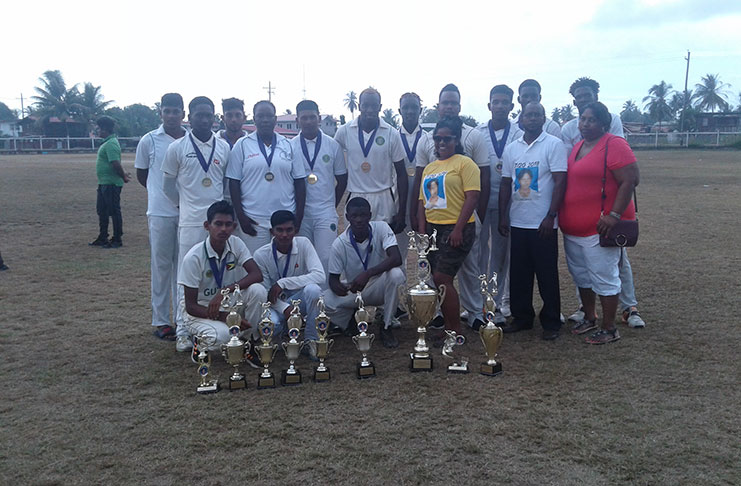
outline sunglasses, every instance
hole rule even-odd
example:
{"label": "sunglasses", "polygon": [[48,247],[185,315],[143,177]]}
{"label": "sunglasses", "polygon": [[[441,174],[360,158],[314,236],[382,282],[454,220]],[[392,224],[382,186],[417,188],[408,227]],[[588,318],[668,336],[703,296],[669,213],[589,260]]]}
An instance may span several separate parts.
{"label": "sunglasses", "polygon": [[436,135],[432,137],[434,142],[437,143],[443,142],[447,144],[451,143],[457,138],[453,136],[442,136]]}

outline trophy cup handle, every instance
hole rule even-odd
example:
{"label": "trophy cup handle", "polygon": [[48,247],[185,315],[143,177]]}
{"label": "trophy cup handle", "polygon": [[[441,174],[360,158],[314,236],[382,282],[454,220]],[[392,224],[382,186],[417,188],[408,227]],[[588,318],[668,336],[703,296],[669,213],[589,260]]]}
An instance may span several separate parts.
{"label": "trophy cup handle", "polygon": [[352,336],[352,338],[351,338],[355,345],[357,346],[358,342],[358,336],[356,335],[357,336]]}
{"label": "trophy cup handle", "polygon": [[373,345],[371,344],[373,343],[375,338],[375,334],[370,334],[369,341],[369,345]]}
{"label": "trophy cup handle", "polygon": [[334,341],[334,339],[329,339],[328,341],[327,350],[327,354],[330,351],[333,345]]}
{"label": "trophy cup handle", "polygon": [[446,287],[443,283],[438,286],[438,303],[441,305],[444,300],[446,293]]}
{"label": "trophy cup handle", "polygon": [[286,342],[282,342],[281,344],[282,350],[283,348],[284,353],[287,352],[287,344]]}

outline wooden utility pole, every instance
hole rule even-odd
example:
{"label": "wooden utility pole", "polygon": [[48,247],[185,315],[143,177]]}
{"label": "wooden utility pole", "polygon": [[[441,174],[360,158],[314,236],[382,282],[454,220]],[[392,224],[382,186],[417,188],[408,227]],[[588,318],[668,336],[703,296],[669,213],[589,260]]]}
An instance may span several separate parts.
{"label": "wooden utility pole", "polygon": [[267,90],[268,94],[268,100],[272,102],[272,94],[274,93],[275,89],[272,85],[270,81],[269,82],[268,87],[263,87],[263,89]]}
{"label": "wooden utility pole", "polygon": [[683,102],[683,106],[680,121],[680,132],[684,132],[684,128],[685,112],[687,107],[688,99],[688,77],[690,61],[690,52],[688,49],[686,58],[684,58],[686,61],[686,72],[684,90]]}

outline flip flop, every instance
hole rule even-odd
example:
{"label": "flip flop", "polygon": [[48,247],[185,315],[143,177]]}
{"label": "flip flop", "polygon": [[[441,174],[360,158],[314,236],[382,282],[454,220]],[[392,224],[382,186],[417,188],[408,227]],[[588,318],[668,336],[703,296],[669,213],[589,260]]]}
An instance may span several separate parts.
{"label": "flip flop", "polygon": [[617,328],[610,331],[602,329],[592,334],[584,340],[587,344],[600,345],[610,343],[616,341],[620,339],[620,335]]}
{"label": "flip flop", "polygon": [[158,326],[153,332],[154,336],[161,340],[170,341],[175,341],[175,331],[172,327],[168,325],[163,326]]}

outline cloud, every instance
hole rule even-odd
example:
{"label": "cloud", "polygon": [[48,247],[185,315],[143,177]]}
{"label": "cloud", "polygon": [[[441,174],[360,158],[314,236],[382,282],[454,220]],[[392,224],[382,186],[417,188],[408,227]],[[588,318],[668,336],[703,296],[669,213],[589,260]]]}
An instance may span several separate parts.
{"label": "cloud", "polygon": [[694,23],[713,18],[731,15],[741,15],[741,3],[737,0],[718,0],[711,2],[703,0],[683,0],[652,2],[648,4],[644,1],[638,0],[624,0],[622,1],[609,1],[597,10],[595,15],[587,25],[593,28],[622,29],[634,27],[655,27],[667,24],[690,22]]}

